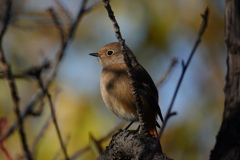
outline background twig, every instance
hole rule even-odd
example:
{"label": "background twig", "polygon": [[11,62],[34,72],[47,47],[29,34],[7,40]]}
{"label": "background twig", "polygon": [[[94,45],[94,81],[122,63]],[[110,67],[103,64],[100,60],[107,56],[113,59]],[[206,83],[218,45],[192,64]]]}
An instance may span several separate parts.
{"label": "background twig", "polygon": [[179,61],[175,58],[174,57],[171,61],[171,62],[168,69],[167,68],[167,72],[166,70],[165,73],[157,83],[156,81],[156,86],[158,87],[162,85],[167,79],[172,71],[174,67],[178,62]]}
{"label": "background twig", "polygon": [[17,87],[15,81],[12,76],[12,73],[10,65],[8,64],[6,59],[4,53],[3,49],[2,44],[3,37],[6,32],[8,25],[10,21],[11,15],[12,2],[11,0],[7,0],[6,3],[7,8],[6,11],[3,22],[3,27],[0,34],[0,60],[2,64],[4,72],[4,76],[5,76],[8,82],[11,92],[11,94],[13,102],[14,110],[17,118],[17,122],[19,126],[19,132],[23,148],[25,152],[27,159],[30,160],[32,159],[32,156],[29,150],[25,133],[24,128],[24,123],[22,118],[20,114],[20,99],[18,93]]}
{"label": "background twig", "polygon": [[[61,39],[61,46],[56,55],[54,59],[51,61],[49,71],[50,69],[49,73],[44,81],[44,87],[47,88],[52,82],[55,76],[59,65],[63,57],[64,57],[67,46],[70,44],[71,39],[73,39],[74,34],[81,19],[84,14],[84,13],[90,11],[93,7],[97,6],[95,4],[86,9],[85,9],[87,1],[88,0],[83,0],[80,6],[80,8],[77,17],[73,23],[72,21],[72,24],[70,28],[67,33],[69,33],[63,37],[65,38],[62,38]],[[39,89],[32,97],[31,101],[28,103],[24,109],[20,114],[21,118],[25,118],[28,114],[29,112],[33,110],[33,108],[36,104],[38,100],[42,97],[43,93],[41,89]],[[9,128],[9,129],[5,134],[1,136],[0,141],[2,141],[8,137],[13,133],[17,126],[17,122],[13,122],[13,123]],[[62,37],[64,32],[59,30],[59,28],[58,24],[57,26],[59,33],[59,35]],[[56,23],[55,22],[58,22],[58,20],[55,21],[54,20],[55,25],[56,27]]]}
{"label": "background twig", "polygon": [[43,91],[44,95],[46,95],[49,102],[50,107],[51,111],[51,113],[54,125],[56,129],[58,138],[60,142],[60,144],[64,154],[66,160],[70,160],[69,159],[66,148],[64,144],[60,130],[56,116],[56,114],[54,106],[52,101],[51,96],[47,89],[44,88],[43,83],[43,82],[40,77],[36,77],[38,78],[39,85],[40,87]]}
{"label": "background twig", "polygon": [[50,122],[52,118],[52,117],[50,114],[42,127],[40,131],[34,140],[32,144],[32,148],[31,146],[32,150],[32,154],[35,155],[37,147],[37,145],[40,140],[43,136],[49,126]]}
{"label": "background twig", "polygon": [[7,149],[5,147],[3,143],[4,142],[0,142],[0,148],[7,158],[9,160],[13,160]]}
{"label": "background twig", "polygon": [[[102,143],[108,139],[109,139],[110,136],[114,134],[116,130],[122,127],[125,122],[123,121],[122,121],[116,125],[112,130],[108,132],[105,136],[98,140],[99,143]],[[75,152],[71,158],[69,159],[71,160],[75,160],[75,159],[80,157],[84,153],[90,150],[90,145],[89,145],[85,147],[84,147],[81,149]]]}
{"label": "background twig", "polygon": [[181,84],[186,71],[195,52],[197,48],[201,41],[202,36],[204,32],[207,27],[208,21],[208,15],[209,11],[207,7],[203,15],[201,15],[203,20],[199,31],[197,39],[191,52],[189,56],[186,65],[184,61],[182,61],[182,72],[181,74],[175,90],[174,93],[173,97],[169,106],[168,110],[164,119],[164,122],[161,128],[159,135],[159,139],[160,139],[166,126],[167,122],[171,116],[175,115],[177,113],[173,112],[172,114],[172,108],[177,95],[179,89]]}

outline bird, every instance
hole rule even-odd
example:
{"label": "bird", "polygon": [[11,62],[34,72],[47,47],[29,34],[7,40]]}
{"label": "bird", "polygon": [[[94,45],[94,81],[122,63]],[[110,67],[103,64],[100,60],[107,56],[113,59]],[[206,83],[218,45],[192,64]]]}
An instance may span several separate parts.
{"label": "bird", "polygon": [[[102,71],[100,79],[100,89],[103,100],[108,109],[112,111],[118,117],[127,121],[134,122],[139,121],[135,100],[132,91],[131,80],[128,75],[128,68],[124,60],[124,57],[121,48],[121,42],[112,42],[100,48],[98,52],[94,53],[90,53],[89,55],[97,57],[99,61],[102,68]],[[138,93],[141,99],[142,103],[142,109],[148,132],[158,138],[158,135],[156,127],[160,125],[157,122],[158,115],[163,123],[163,117],[158,102],[159,97],[158,95],[158,91],[152,79],[148,73],[140,64],[133,53],[127,45],[125,45],[126,52],[130,58],[135,59],[132,62],[132,73],[135,78],[137,84]]]}

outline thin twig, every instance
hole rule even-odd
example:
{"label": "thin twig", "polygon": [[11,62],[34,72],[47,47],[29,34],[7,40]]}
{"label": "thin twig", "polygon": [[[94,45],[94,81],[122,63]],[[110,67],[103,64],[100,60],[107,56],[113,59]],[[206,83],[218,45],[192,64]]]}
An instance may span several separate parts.
{"label": "thin twig", "polygon": [[[6,131],[8,127],[8,122],[6,117],[2,117],[1,119],[0,117],[0,135]],[[1,149],[4,155],[5,155],[8,160],[13,160],[10,154],[6,148],[5,149],[4,141],[1,141],[0,144],[0,151]]]}
{"label": "thin twig", "polygon": [[121,44],[121,50],[123,54],[124,58],[124,60],[128,69],[127,72],[128,72],[128,76],[130,79],[131,80],[132,92],[133,95],[135,100],[137,111],[138,116],[140,125],[140,133],[146,133],[147,129],[146,128],[146,123],[145,119],[144,114],[142,111],[142,101],[139,95],[138,87],[137,87],[138,85],[134,75],[133,70],[134,65],[137,65],[138,63],[133,55],[131,58],[129,56],[126,51],[125,46],[125,41],[122,37],[121,35],[120,28],[115,18],[114,13],[112,9],[110,4],[110,0],[102,0],[106,9],[109,17],[112,22],[116,37]]}
{"label": "thin twig", "polygon": [[178,60],[175,58],[174,57],[171,61],[171,62],[168,69],[167,70],[166,72],[165,70],[165,74],[163,76],[156,84],[157,87],[161,86],[167,79],[172,71],[175,65],[177,64]]}
{"label": "thin twig", "polygon": [[[14,79],[26,79],[26,80],[30,78],[31,78],[31,76],[23,74],[13,74],[12,77]],[[4,75],[0,75],[0,79],[4,79],[7,77]]]}
{"label": "thin twig", "polygon": [[79,23],[82,18],[83,14],[85,11],[86,5],[88,1],[89,0],[82,0],[81,7],[77,15],[77,16],[76,20],[75,20],[70,28],[69,33],[66,40],[68,43],[70,39],[72,39],[75,33],[76,29],[77,28]]}
{"label": "thin twig", "polygon": [[[42,73],[40,72],[47,70],[45,69],[49,69],[50,64],[46,61],[40,66],[31,68],[25,71],[21,74],[17,74],[13,75],[12,73],[12,78],[24,78],[25,80],[28,79],[32,78],[36,79],[35,77],[36,75]],[[35,96],[33,96],[31,101],[26,108],[22,111],[20,116],[21,116],[22,119],[28,115],[36,115],[36,112],[33,113],[33,106],[35,106],[40,99],[40,102],[43,96],[41,93],[41,95],[35,94]],[[18,125],[17,121],[15,121],[9,128],[7,132],[0,137],[0,141],[3,141],[12,134]],[[2,75],[2,77],[6,78],[6,75]],[[39,115],[41,110],[41,108],[38,113]]]}
{"label": "thin twig", "polygon": [[3,143],[4,142],[0,142],[0,148],[7,158],[7,160],[13,160],[7,149],[5,147]]}
{"label": "thin twig", "polygon": [[[36,76],[37,72],[41,72],[50,68],[50,62],[46,60],[42,65],[34,67],[31,67],[31,68],[27,70],[22,72],[23,73],[17,74],[12,74],[12,78],[16,79],[17,78],[27,79],[27,80],[31,78],[34,78],[35,80],[35,74]],[[6,78],[6,76],[3,71],[0,70],[0,74],[3,74],[1,75],[0,76],[0,78]]]}
{"label": "thin twig", "polygon": [[207,7],[203,15],[201,15],[203,20],[199,31],[197,39],[191,52],[189,56],[186,65],[184,61],[182,61],[182,72],[180,76],[180,78],[177,84],[173,97],[169,106],[168,110],[164,119],[164,122],[161,128],[161,130],[159,134],[159,139],[160,139],[166,126],[167,122],[171,116],[175,115],[173,111],[172,113],[172,108],[177,95],[179,89],[181,84],[186,71],[195,52],[197,48],[201,41],[202,36],[207,27],[208,21],[208,15],[209,11]]}
{"label": "thin twig", "polygon": [[[38,105],[34,108],[35,110],[33,110],[29,111],[27,115],[35,117],[41,116],[42,114],[43,109],[45,105],[44,98],[44,96],[40,98],[39,101],[40,101]],[[37,109],[35,109],[36,107]]]}
{"label": "thin twig", "polygon": [[[62,43],[60,51],[58,53],[56,58],[57,58],[56,64],[54,68],[55,68],[56,71],[57,67],[63,56],[65,52],[65,50],[70,41],[73,37],[73,36],[81,18],[86,6],[87,0],[83,0],[81,6],[81,7],[78,14],[76,19],[71,26],[67,36],[64,39],[63,30],[59,23],[58,22],[58,18],[56,14],[54,14],[53,10],[50,10],[51,16],[52,14],[53,21],[58,29],[60,34]],[[56,128],[60,143],[66,159],[68,160],[69,159],[67,153],[64,143],[61,136],[60,130],[58,126],[54,109],[51,99],[50,95],[46,89],[46,94],[49,100],[49,102],[51,107],[51,111],[53,118],[54,123]],[[44,89],[44,86],[42,82],[42,87],[40,87]],[[54,73],[55,75],[55,72]]]}
{"label": "thin twig", "polygon": [[[114,134],[117,129],[121,128],[125,122],[124,121],[120,121],[122,122],[118,122],[120,123],[118,124],[110,131],[105,136],[98,140],[98,143],[102,143],[108,139],[109,139],[110,136]],[[75,152],[71,158],[70,159],[70,160],[74,160],[78,158],[86,152],[90,150],[90,145],[88,145],[84,147],[83,148]]]}
{"label": "thin twig", "polygon": [[45,95],[46,95],[50,105],[51,113],[54,125],[56,129],[58,138],[60,142],[60,144],[64,154],[66,160],[70,160],[69,159],[66,148],[64,144],[60,130],[56,116],[56,114],[54,106],[52,101],[51,96],[47,89],[45,88],[44,87],[43,82],[41,78],[42,77],[37,77],[38,79],[39,85],[42,90],[44,94]]}
{"label": "thin twig", "polygon": [[[45,132],[46,132],[49,126],[52,119],[52,115],[50,114],[43,125],[39,132],[33,141],[31,149],[32,150],[32,154],[36,156],[36,154],[37,146],[40,140],[43,136]],[[42,104],[40,105],[44,105],[44,99],[42,99]],[[59,93],[58,91],[57,93]]]}
{"label": "thin twig", "polygon": [[54,0],[54,1],[56,4],[58,8],[58,10],[61,14],[63,18],[61,19],[66,19],[67,23],[67,24],[71,24],[73,20],[73,18],[71,17],[73,17],[67,8],[63,5],[62,1],[58,0]]}
{"label": "thin twig", "polygon": [[[33,107],[34,106],[35,106],[38,101],[42,96],[41,92],[39,91],[38,90],[37,94],[35,94],[32,98],[32,99],[25,109],[21,112],[21,115],[20,115],[22,119],[26,117],[29,113],[30,112],[32,111]],[[18,126],[18,122],[16,121],[15,120],[11,126],[10,126],[8,130],[5,134],[1,136],[0,141],[4,141],[6,139],[11,135],[12,135],[15,130]]]}
{"label": "thin twig", "polygon": [[20,100],[19,98],[17,86],[16,87],[15,81],[12,76],[12,73],[10,65],[8,64],[4,54],[2,43],[3,39],[3,37],[7,29],[8,25],[10,21],[11,15],[12,2],[11,0],[7,0],[6,3],[7,8],[6,11],[3,22],[3,27],[0,34],[0,60],[3,66],[4,73],[8,82],[11,92],[12,99],[14,107],[14,110],[17,118],[17,122],[19,126],[19,132],[23,148],[25,152],[27,159],[30,160],[32,159],[32,156],[29,150],[25,133],[24,129],[24,125],[23,120],[20,113],[21,113],[20,108]]}
{"label": "thin twig", "polygon": [[40,140],[43,136],[49,126],[50,122],[52,118],[51,114],[47,119],[43,126],[42,127],[40,131],[34,140],[32,144],[32,153],[34,156],[36,152],[37,144],[38,144]]}
{"label": "thin twig", "polygon": [[83,14],[85,14],[92,11],[92,10],[98,6],[100,6],[101,2],[101,1],[95,3],[94,4],[87,8],[86,7]]}
{"label": "thin twig", "polygon": [[53,8],[49,8],[48,11],[50,13],[53,23],[54,21],[55,26],[58,30],[60,37],[62,45],[63,44],[65,40],[65,35],[64,34],[63,27],[59,21],[59,19]]}
{"label": "thin twig", "polygon": [[[59,149],[56,153],[51,160],[58,160],[62,158],[59,158],[61,154],[61,148],[59,148]],[[69,143],[70,137],[71,136],[67,136],[67,138],[65,144],[67,145]]]}

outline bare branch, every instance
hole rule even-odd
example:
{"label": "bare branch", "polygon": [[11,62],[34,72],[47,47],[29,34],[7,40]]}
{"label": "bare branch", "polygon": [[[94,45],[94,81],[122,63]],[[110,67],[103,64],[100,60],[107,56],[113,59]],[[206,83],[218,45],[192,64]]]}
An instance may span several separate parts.
{"label": "bare branch", "polygon": [[6,11],[3,22],[3,27],[0,33],[0,60],[3,66],[4,75],[6,78],[8,82],[11,92],[12,99],[14,107],[14,110],[17,118],[17,122],[19,126],[19,132],[21,139],[22,145],[26,155],[27,159],[30,160],[32,159],[32,156],[29,150],[25,133],[24,129],[24,125],[23,120],[20,114],[21,113],[20,108],[20,100],[19,98],[17,86],[16,87],[15,81],[12,76],[12,73],[10,65],[8,64],[4,54],[2,43],[3,39],[3,37],[7,29],[11,16],[11,12],[12,2],[11,0],[7,0],[6,3],[7,8]]}
{"label": "bare branch", "polygon": [[92,10],[101,4],[101,1],[94,3],[93,5],[87,8],[86,7],[83,14],[85,14],[92,11]]}
{"label": "bare branch", "polygon": [[172,108],[174,103],[179,89],[181,85],[183,78],[187,69],[194,54],[197,48],[201,41],[202,36],[207,27],[208,21],[208,15],[209,11],[207,7],[203,15],[201,15],[203,20],[199,31],[197,39],[191,52],[189,56],[186,65],[184,61],[182,61],[182,72],[181,74],[177,85],[172,99],[170,104],[168,110],[164,119],[164,122],[161,128],[159,135],[159,139],[160,139],[166,126],[167,122],[171,116],[176,114],[175,113],[174,111],[172,115]]}
{"label": "bare branch", "polygon": [[7,158],[7,160],[13,160],[7,149],[5,147],[3,143],[4,142],[0,142],[0,148]]}
{"label": "bare branch", "polygon": [[40,101],[38,105],[37,104],[35,108],[32,108],[35,110],[30,110],[27,114],[27,115],[37,117],[37,116],[41,116],[45,103],[44,100],[44,96],[43,96],[38,100]]}
{"label": "bare branch", "polygon": [[61,24],[59,21],[59,19],[56,14],[53,8],[49,8],[51,9],[48,9],[49,14],[50,13],[52,20],[53,21],[55,25],[58,30],[60,37],[62,45],[65,41],[65,37],[62,25]]}
{"label": "bare branch", "polygon": [[[25,79],[28,80],[26,79],[31,78],[31,76],[23,74],[13,74],[12,77],[14,79]],[[7,77],[4,75],[0,75],[0,79],[4,79]]]}
{"label": "bare branch", "polygon": [[69,11],[63,4],[60,0],[54,0],[54,1],[57,5],[57,7],[61,14],[64,19],[66,19],[67,23],[70,24],[72,23],[73,19],[71,13]]}
{"label": "bare branch", "polygon": [[[59,149],[55,154],[51,160],[58,160],[62,158],[59,158],[61,154],[60,155],[61,151],[61,148],[59,148]],[[70,139],[70,135],[69,137],[68,135],[65,143],[67,145]]]}
{"label": "bare branch", "polygon": [[42,127],[40,131],[34,140],[32,144],[32,154],[35,155],[36,151],[37,145],[40,140],[49,126],[50,122],[52,118],[51,114],[47,119],[43,126]]}
{"label": "bare branch", "polygon": [[[23,73],[17,74],[12,74],[12,78],[16,79],[17,78],[27,79],[31,78],[35,78],[37,74],[39,74],[43,71],[48,70],[50,67],[50,62],[46,60],[45,60],[42,65],[34,67],[31,68],[27,70],[22,72]],[[6,75],[4,75],[4,72],[0,70],[0,73],[3,75],[0,75],[0,78],[6,78]]]}
{"label": "bare branch", "polygon": [[76,20],[75,20],[70,28],[66,41],[69,42],[69,40],[73,38],[75,32],[77,27],[78,27],[78,25],[82,17],[84,12],[85,12],[86,5],[88,1],[89,0],[82,0],[81,7],[77,15],[77,16]]}
{"label": "bare branch", "polygon": [[69,159],[66,148],[63,141],[59,126],[57,120],[54,106],[52,101],[51,96],[47,89],[45,88],[44,87],[43,82],[41,78],[42,77],[35,77],[38,78],[39,85],[42,90],[44,94],[45,95],[46,95],[50,105],[51,113],[54,125],[56,129],[57,133],[60,143],[62,149],[66,160],[70,160]]}

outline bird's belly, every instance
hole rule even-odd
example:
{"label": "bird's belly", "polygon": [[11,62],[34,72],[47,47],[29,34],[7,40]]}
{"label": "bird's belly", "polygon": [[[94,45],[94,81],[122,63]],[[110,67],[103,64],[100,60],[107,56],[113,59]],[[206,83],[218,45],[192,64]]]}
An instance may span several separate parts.
{"label": "bird's belly", "polygon": [[[105,99],[104,100],[105,103],[108,108],[116,115],[120,118],[128,121],[137,121],[138,119],[138,117],[136,113],[135,106],[127,105],[126,106],[127,102],[123,103],[125,102],[117,102],[117,101],[116,97],[114,97],[111,95],[109,95],[109,97]],[[134,109],[129,109],[132,107],[134,107]]]}
{"label": "bird's belly", "polygon": [[[124,75],[120,78],[116,80],[117,79],[112,79],[111,76],[102,76],[101,78],[101,82],[100,84],[102,97],[107,107],[116,115],[120,118],[129,121],[137,121],[138,119],[136,108],[133,96],[131,92],[130,84],[128,82],[128,77]],[[104,77],[108,77],[105,80]]]}
{"label": "bird's belly", "polygon": [[102,95],[105,94],[105,96],[103,96],[103,99],[107,107],[116,115],[120,118],[129,121],[137,121],[138,117],[136,113],[136,109],[135,105],[128,101],[126,98],[128,98],[123,95],[124,94],[118,95],[116,97],[116,93],[106,91],[106,89],[103,89],[102,91]]}

